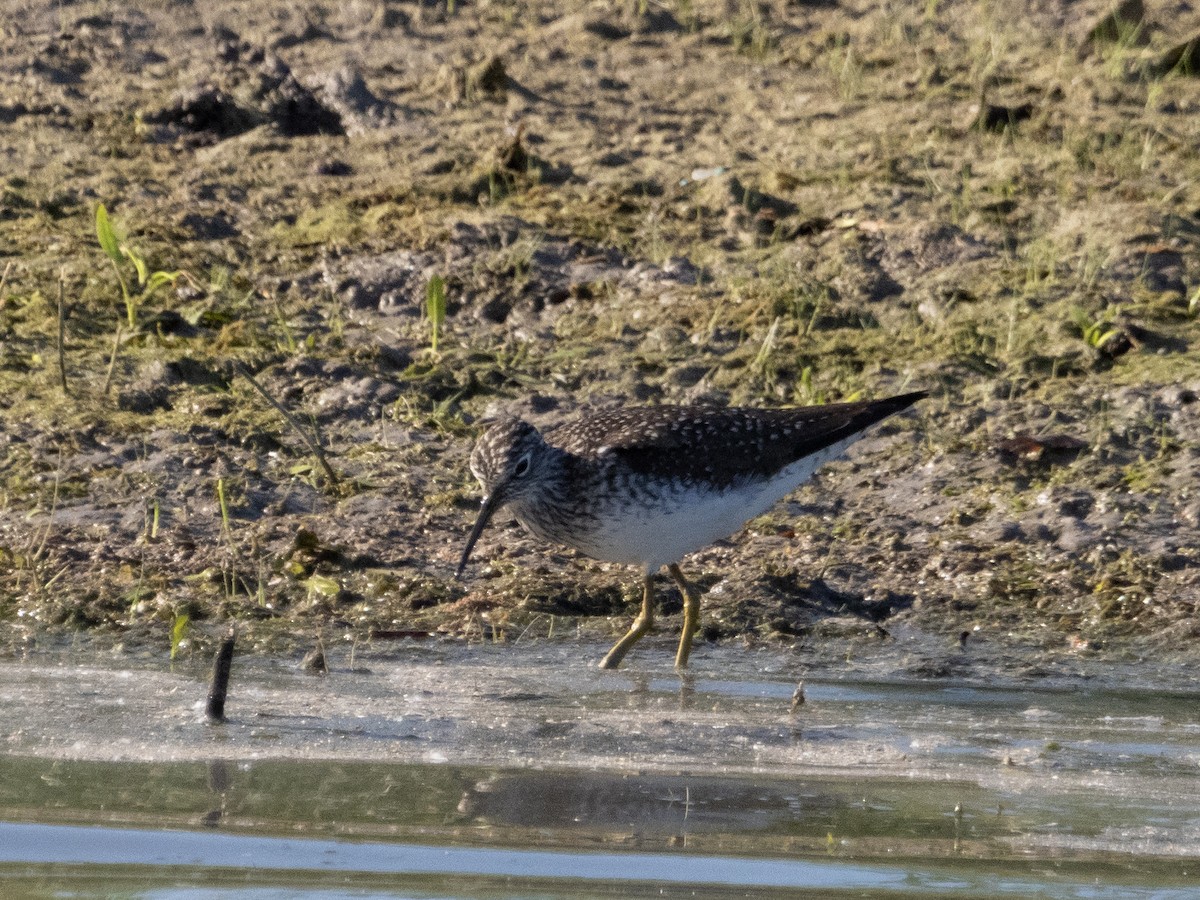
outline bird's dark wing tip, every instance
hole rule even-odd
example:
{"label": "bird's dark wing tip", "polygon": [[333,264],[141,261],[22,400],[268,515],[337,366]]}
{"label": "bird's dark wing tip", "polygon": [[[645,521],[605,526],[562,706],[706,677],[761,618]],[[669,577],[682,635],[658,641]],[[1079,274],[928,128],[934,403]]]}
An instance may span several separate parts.
{"label": "bird's dark wing tip", "polygon": [[930,391],[924,390],[918,390],[882,399],[877,403],[886,404],[891,407],[896,411],[904,409],[929,396]]}

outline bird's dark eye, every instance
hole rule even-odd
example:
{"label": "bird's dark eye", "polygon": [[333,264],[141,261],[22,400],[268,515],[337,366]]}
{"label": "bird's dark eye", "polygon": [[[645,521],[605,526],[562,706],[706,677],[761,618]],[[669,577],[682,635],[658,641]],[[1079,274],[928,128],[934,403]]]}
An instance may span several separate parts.
{"label": "bird's dark eye", "polygon": [[523,477],[528,471],[530,467],[530,456],[526,453],[517,463],[514,468],[514,477]]}

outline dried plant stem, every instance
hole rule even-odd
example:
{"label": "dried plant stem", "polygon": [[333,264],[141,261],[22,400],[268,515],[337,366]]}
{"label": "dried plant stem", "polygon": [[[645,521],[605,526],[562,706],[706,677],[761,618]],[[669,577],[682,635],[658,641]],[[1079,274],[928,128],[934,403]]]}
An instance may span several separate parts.
{"label": "dried plant stem", "polygon": [[64,395],[70,397],[67,379],[65,359],[65,273],[61,272],[58,287],[58,307],[57,314],[58,322],[57,349],[60,379],[61,387]]}
{"label": "dried plant stem", "polygon": [[283,416],[288,423],[297,433],[315,457],[324,472],[330,487],[336,488],[339,482],[322,449],[293,416],[260,385],[244,365],[238,365],[242,375],[256,391],[274,408]]}
{"label": "dried plant stem", "polygon": [[119,350],[123,326],[119,321],[118,323],[111,355],[102,389],[102,394],[107,395],[110,389],[114,373],[117,356]]}
{"label": "dried plant stem", "polygon": [[0,311],[6,306],[7,297],[6,289],[8,278],[13,264],[10,260],[5,266],[2,275],[0,275]]}

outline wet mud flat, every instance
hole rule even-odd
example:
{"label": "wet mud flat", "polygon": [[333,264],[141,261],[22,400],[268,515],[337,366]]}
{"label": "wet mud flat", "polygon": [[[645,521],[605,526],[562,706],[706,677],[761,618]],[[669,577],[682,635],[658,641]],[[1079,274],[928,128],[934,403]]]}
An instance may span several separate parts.
{"label": "wet mud flat", "polygon": [[[1200,727],[1195,686],[1184,669],[1160,668],[1156,684],[1138,682],[1131,666],[1045,672],[1043,677],[931,679],[892,678],[895,659],[863,657],[856,665],[812,666],[774,652],[711,651],[686,678],[648,665],[608,674],[582,662],[576,645],[466,647],[453,643],[361,652],[351,669],[336,657],[324,678],[301,672],[292,660],[238,660],[225,725],[203,722],[204,673],[197,667],[76,650],[0,664],[0,697],[12,726],[0,764],[0,817],[12,840],[2,876],[16,876],[21,862],[51,866],[151,863],[191,852],[217,869],[241,852],[235,838],[269,839],[259,850],[283,872],[311,865],[310,851],[269,840],[301,839],[354,872],[395,871],[445,877],[482,865],[483,874],[562,878],[584,890],[598,877],[648,883],[820,889],[821,883],[891,896],[988,896],[996,878],[1041,896],[1075,896],[1089,884],[1103,896],[1188,885],[1200,857],[1195,784]],[[111,856],[46,849],[80,845],[67,826],[112,828]],[[189,850],[144,832],[164,828],[205,835]],[[421,847],[444,848],[441,868],[422,856]],[[806,703],[792,706],[798,675],[804,674]],[[235,843],[206,844],[218,832]]]}
{"label": "wet mud flat", "polygon": [[[5,163],[0,209],[0,618],[32,641],[48,629],[129,631],[227,620],[305,634],[316,627],[546,637],[554,620],[600,639],[626,627],[636,578],[500,529],[483,542],[470,583],[450,577],[477,495],[465,458],[484,417],[511,411],[543,424],[630,403],[810,404],[928,387],[934,397],[858,446],[852,458],[689,568],[707,592],[701,640],[791,645],[833,631],[909,625],[950,636],[963,630],[1085,651],[1194,654],[1200,581],[1200,402],[1197,133],[1200,85],[1190,65],[1197,15],[1100,2],[995,7],[967,2],[898,9],[882,4],[406,3],[209,3],[32,6],[11,17],[0,81]],[[118,276],[137,286],[135,264],[102,251],[93,222],[99,203],[151,271],[188,273],[123,302]],[[336,487],[246,373],[320,439],[339,478]],[[436,276],[446,285],[446,308],[435,350],[426,290]]]}

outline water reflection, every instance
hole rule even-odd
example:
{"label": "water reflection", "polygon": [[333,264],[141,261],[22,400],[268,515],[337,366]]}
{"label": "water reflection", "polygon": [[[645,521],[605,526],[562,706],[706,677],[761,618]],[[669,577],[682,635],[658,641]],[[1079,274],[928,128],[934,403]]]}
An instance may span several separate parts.
{"label": "water reflection", "polygon": [[[323,761],[132,763],[74,762],[0,756],[0,819],[16,822],[105,823],[118,826],[198,827],[270,833],[307,833],[422,840],[447,839],[507,846],[717,848],[759,856],[838,852],[863,857],[919,852],[922,857],[1007,856],[1016,845],[1029,849],[1048,836],[1087,838],[1094,849],[1102,847],[1101,836],[1144,821],[1132,817],[1130,806],[1094,790],[1068,797],[1009,792],[966,782],[760,776],[570,771]],[[1166,805],[1156,810],[1155,827],[1165,836],[1186,833],[1194,810]]]}

